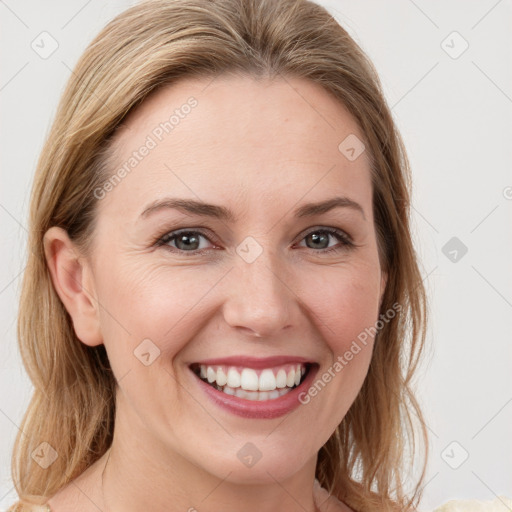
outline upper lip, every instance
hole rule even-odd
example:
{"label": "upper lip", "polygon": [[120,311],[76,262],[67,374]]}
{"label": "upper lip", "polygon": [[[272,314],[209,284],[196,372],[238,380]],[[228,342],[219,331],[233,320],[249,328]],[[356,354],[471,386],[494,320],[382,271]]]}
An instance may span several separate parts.
{"label": "upper lip", "polygon": [[218,358],[203,360],[192,364],[199,365],[212,366],[217,365],[238,366],[256,369],[264,369],[287,364],[314,363],[309,359],[297,356],[284,355],[261,358],[240,355],[238,356],[233,356]]}

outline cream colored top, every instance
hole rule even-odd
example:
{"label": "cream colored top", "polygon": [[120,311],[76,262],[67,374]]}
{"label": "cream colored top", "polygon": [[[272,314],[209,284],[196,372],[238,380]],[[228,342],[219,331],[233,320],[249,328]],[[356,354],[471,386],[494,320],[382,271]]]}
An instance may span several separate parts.
{"label": "cream colored top", "polygon": [[[18,504],[12,509],[12,512],[52,512],[52,511],[49,505],[47,504],[41,506],[35,505],[30,505],[32,506]],[[8,512],[10,512],[11,510],[10,508]]]}

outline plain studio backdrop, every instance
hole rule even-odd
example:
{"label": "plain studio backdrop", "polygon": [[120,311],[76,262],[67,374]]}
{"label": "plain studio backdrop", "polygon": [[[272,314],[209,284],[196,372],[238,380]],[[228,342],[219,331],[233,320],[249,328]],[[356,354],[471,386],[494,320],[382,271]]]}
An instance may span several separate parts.
{"label": "plain studio backdrop", "polygon": [[[512,497],[512,366],[512,309],[512,186],[511,159],[512,131],[512,5],[510,0],[453,1],[397,0],[319,0],[329,10],[369,55],[379,72],[392,113],[405,140],[413,171],[413,231],[430,302],[429,354],[416,380],[416,389],[425,413],[431,441],[430,460],[420,511],[428,511],[450,499],[494,499],[497,494]],[[37,159],[54,116],[59,98],[77,60],[89,42],[110,19],[136,2],[125,1],[77,0],[47,2],[0,0],[1,48],[0,100],[1,104],[0,259],[0,510],[17,499],[10,476],[10,456],[15,437],[31,393],[31,385],[22,366],[16,342],[16,320],[21,278],[26,260],[26,227],[30,188]]]}

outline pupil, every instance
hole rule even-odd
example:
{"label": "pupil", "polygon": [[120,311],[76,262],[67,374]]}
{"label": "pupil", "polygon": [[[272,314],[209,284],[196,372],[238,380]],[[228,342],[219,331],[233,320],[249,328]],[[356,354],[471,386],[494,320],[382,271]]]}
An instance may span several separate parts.
{"label": "pupil", "polygon": [[[316,244],[320,242],[321,245],[322,243],[322,241],[327,243],[328,246],[328,236],[325,234],[323,234],[319,235],[314,233],[309,235],[314,243]],[[326,247],[321,247],[324,248]]]}
{"label": "pupil", "polygon": [[191,236],[190,236],[186,234],[181,234],[177,240],[177,245],[184,241],[184,247],[179,247],[180,249],[187,248],[191,248],[191,245],[195,246],[191,249],[197,249],[196,245],[198,241],[197,237],[193,235]]}

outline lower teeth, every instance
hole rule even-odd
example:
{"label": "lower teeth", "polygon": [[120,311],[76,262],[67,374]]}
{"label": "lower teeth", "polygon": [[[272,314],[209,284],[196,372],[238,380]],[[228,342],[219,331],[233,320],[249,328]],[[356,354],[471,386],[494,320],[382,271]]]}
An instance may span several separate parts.
{"label": "lower teeth", "polygon": [[208,383],[212,386],[219,391],[234,396],[254,401],[264,401],[276,399],[283,396],[289,392],[294,388],[287,387],[270,391],[248,391],[241,388],[232,388],[226,385],[226,386],[221,387],[214,383]]}

